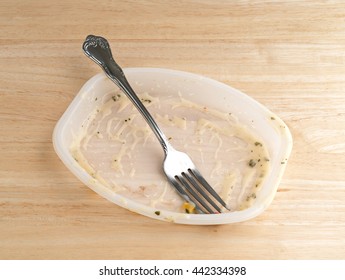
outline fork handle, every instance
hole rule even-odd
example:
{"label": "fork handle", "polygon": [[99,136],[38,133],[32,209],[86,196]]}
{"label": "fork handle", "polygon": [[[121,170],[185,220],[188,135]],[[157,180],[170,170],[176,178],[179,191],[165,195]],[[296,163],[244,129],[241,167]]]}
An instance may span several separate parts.
{"label": "fork handle", "polygon": [[106,74],[127,96],[131,100],[134,105],[139,111],[152,130],[162,146],[163,149],[166,155],[169,149],[173,149],[169,143],[167,138],[158,126],[154,119],[140,100],[137,95],[132,88],[127,80],[123,71],[119,65],[115,61],[112,55],[110,47],[108,41],[104,38],[99,36],[89,35],[83,44],[83,49],[86,55],[98,64],[103,69]]}

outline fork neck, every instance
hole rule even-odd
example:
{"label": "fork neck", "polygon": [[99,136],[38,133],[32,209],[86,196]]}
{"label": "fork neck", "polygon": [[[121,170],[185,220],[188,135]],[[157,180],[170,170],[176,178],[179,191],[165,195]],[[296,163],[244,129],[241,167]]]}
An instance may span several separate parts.
{"label": "fork neck", "polygon": [[122,75],[113,75],[112,71],[105,72],[111,80],[118,85],[123,92],[124,92],[141,114],[152,130],[160,143],[164,151],[165,155],[167,155],[168,151],[173,149],[165,135],[159,127],[156,122],[136,94],[130,85],[122,71]]}

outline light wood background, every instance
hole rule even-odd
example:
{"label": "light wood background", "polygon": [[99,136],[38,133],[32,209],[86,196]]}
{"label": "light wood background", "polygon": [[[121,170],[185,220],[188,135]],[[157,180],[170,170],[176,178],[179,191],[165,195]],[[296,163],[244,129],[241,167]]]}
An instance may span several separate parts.
{"label": "light wood background", "polygon": [[[345,1],[87,1],[1,0],[0,11],[0,259],[345,259]],[[239,89],[257,100],[279,115],[290,127],[294,140],[293,151],[277,195],[268,210],[253,220],[233,225],[211,226],[186,226],[155,221],[118,207],[95,194],[80,182],[66,169],[53,150],[52,133],[55,124],[86,80],[102,70],[82,54],[81,45],[87,34],[102,35],[109,39],[117,59],[122,67],[161,67],[193,72],[211,77]]]}

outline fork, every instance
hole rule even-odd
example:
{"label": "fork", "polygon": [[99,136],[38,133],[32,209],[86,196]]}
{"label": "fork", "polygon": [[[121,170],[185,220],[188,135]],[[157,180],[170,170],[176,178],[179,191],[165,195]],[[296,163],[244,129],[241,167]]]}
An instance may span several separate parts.
{"label": "fork", "polygon": [[152,130],[159,141],[164,151],[165,155],[163,166],[165,174],[168,180],[185,200],[194,206],[198,213],[211,214],[221,213],[224,208],[229,210],[226,204],[223,200],[204,178],[197,169],[188,155],[174,149],[153,118],[146,108],[142,103],[128,82],[121,67],[116,63],[112,55],[108,41],[104,38],[99,36],[89,35],[83,44],[83,49],[86,55],[99,65],[110,79],[125,93],[142,115]]}

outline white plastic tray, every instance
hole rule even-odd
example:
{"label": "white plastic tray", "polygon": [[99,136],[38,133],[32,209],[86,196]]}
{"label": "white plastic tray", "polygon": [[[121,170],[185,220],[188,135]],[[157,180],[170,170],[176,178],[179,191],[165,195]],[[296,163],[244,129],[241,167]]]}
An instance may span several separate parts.
{"label": "white plastic tray", "polygon": [[[101,73],[87,81],[56,125],[53,135],[53,143],[56,152],[68,169],[79,178],[82,182],[100,195],[118,205],[151,218],[183,224],[222,224],[239,222],[254,218],[265,210],[270,204],[275,194],[286,166],[292,147],[292,137],[286,124],[277,116],[259,103],[243,93],[217,81],[198,75],[174,70],[151,68],[128,68],[123,70],[130,82],[143,83],[148,90],[153,87],[159,82],[174,85],[174,91],[187,95],[190,100],[226,112],[231,112],[246,126],[259,136],[267,147],[270,158],[271,168],[253,205],[245,210],[213,215],[193,214],[187,214],[155,209],[125,198],[106,187],[96,180],[81,167],[74,159],[70,151],[70,147],[78,130],[97,105],[96,100],[102,100],[102,96],[114,90],[116,86]],[[160,215],[155,214],[156,210],[160,210]]]}

